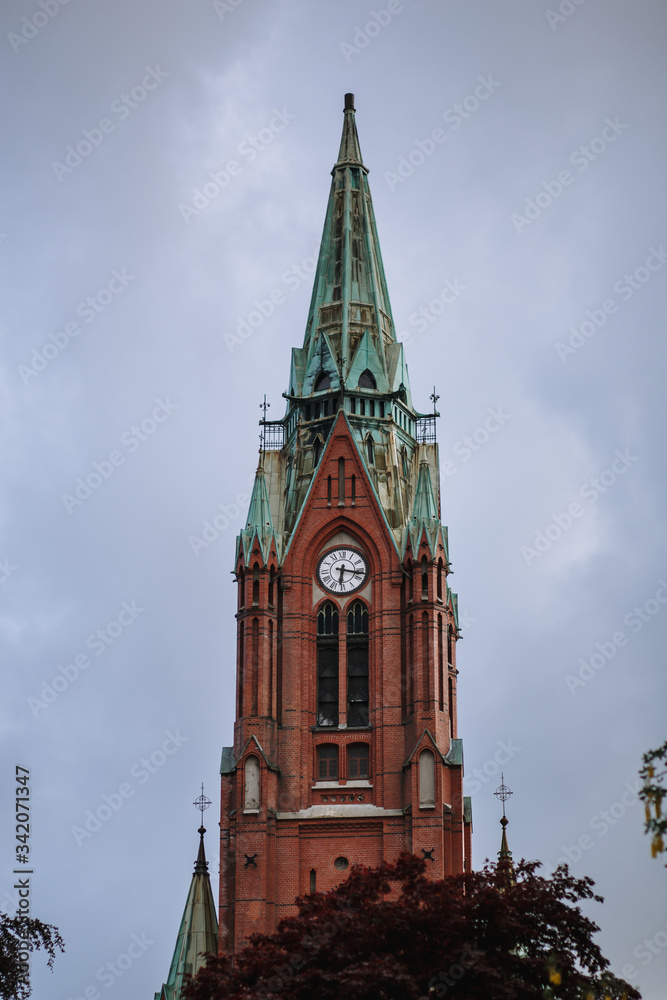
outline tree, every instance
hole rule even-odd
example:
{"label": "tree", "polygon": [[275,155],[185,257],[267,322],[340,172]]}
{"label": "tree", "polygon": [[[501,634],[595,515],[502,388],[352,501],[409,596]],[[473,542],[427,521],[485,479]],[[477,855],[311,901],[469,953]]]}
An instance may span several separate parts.
{"label": "tree", "polygon": [[662,816],[662,800],[667,792],[664,784],[667,773],[667,767],[663,767],[656,772],[656,765],[660,768],[667,760],[667,740],[659,748],[646,752],[643,756],[643,765],[639,773],[640,777],[645,782],[638,795],[645,804],[645,812],[646,818],[645,833],[652,833],[651,851],[654,858],[666,850],[664,837],[667,833],[667,816]]}
{"label": "tree", "polygon": [[30,996],[30,988],[26,953],[30,953],[41,948],[47,951],[49,958],[47,964],[52,970],[55,957],[55,948],[64,951],[64,943],[56,927],[42,922],[36,919],[22,916],[10,917],[6,914],[0,912],[0,999],[5,1000],[22,1000]]}
{"label": "tree", "polygon": [[425,877],[426,861],[403,853],[395,864],[384,863],[377,869],[354,868],[348,879],[330,892],[307,895],[297,899],[298,915],[282,920],[275,935],[254,935],[232,963],[227,956],[212,957],[185,989],[185,1000],[334,1000],[435,1000],[445,996],[453,1000],[604,1000],[639,1000],[639,992],[607,971],[609,964],[592,938],[598,928],[575,904],[581,900],[603,900],[593,893],[591,878],[575,879],[562,864],[550,879],[537,875],[540,862],[486,864],[484,870],[433,881]]}

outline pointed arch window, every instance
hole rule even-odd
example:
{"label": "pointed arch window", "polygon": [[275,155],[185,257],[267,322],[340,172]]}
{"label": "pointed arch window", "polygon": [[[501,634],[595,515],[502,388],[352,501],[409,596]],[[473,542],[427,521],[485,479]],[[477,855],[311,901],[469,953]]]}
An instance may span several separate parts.
{"label": "pointed arch window", "polygon": [[369,725],[369,627],[368,610],[361,601],[355,601],[347,614],[347,727],[363,727]]}
{"label": "pointed arch window", "polygon": [[313,391],[316,392],[322,391],[330,389],[331,385],[330,378],[329,374],[325,372],[321,372],[318,376],[315,382]]}
{"label": "pointed arch window", "polygon": [[314,441],[313,450],[313,468],[316,468],[319,463],[322,445],[322,438],[318,435]]}
{"label": "pointed arch window", "polygon": [[244,769],[244,812],[255,812],[259,811],[260,803],[260,767],[259,760],[255,755],[251,755],[246,758]]}
{"label": "pointed arch window", "polygon": [[269,606],[273,607],[275,602],[275,567],[271,566],[269,573],[268,596],[268,602]]}
{"label": "pointed arch window", "polygon": [[373,465],[374,463],[374,445],[373,438],[369,435],[366,440],[366,449],[368,464]]}
{"label": "pointed arch window", "polygon": [[238,582],[238,608],[240,609],[244,607],[245,603],[245,572],[243,568],[241,568],[237,576]]}
{"label": "pointed arch window", "polygon": [[424,555],[421,560],[421,592],[422,600],[428,600],[428,561],[426,556]]}
{"label": "pointed arch window", "polygon": [[443,573],[443,562],[442,558],[439,558],[437,566],[437,598],[442,601],[443,585],[442,587]]}
{"label": "pointed arch window", "polygon": [[370,370],[367,369],[361,373],[358,382],[358,387],[375,390],[377,389],[377,383],[375,378]]}
{"label": "pointed arch window", "polygon": [[434,808],[435,804],[435,758],[433,752],[429,749],[424,749],[419,758],[419,804],[420,808]]}
{"label": "pointed arch window", "polygon": [[447,653],[448,663],[449,667],[453,667],[453,630],[451,625],[448,625],[447,632]]}
{"label": "pointed arch window", "polygon": [[318,610],[317,621],[317,726],[338,726],[338,641],[339,619],[338,608],[329,600]]}
{"label": "pointed arch window", "polygon": [[259,605],[259,588],[260,584],[259,569],[259,565],[256,561],[253,566],[252,601],[253,605]]}

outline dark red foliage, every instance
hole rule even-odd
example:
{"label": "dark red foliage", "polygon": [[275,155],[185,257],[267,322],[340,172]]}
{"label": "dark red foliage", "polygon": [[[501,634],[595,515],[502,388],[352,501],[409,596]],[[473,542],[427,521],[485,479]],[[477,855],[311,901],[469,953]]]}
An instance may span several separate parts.
{"label": "dark red foliage", "polygon": [[539,862],[521,862],[511,871],[489,864],[481,871],[431,881],[424,876],[426,862],[404,853],[395,864],[369,869],[354,868],[348,879],[331,892],[308,895],[298,900],[298,915],[282,921],[276,935],[254,935],[232,965],[228,957],[212,957],[186,989],[185,1000],[414,1000],[448,997],[452,1000],[602,1000],[606,997],[638,1000],[640,995],[632,987],[606,972],[608,964],[592,937],[599,928],[575,904],[582,899],[603,900],[594,894],[590,878],[576,879],[561,865],[550,879],[538,875]]}

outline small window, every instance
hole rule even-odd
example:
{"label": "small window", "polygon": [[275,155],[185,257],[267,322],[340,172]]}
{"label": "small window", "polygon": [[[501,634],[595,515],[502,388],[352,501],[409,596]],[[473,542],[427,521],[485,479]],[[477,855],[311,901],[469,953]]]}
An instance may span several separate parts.
{"label": "small window", "polygon": [[367,744],[354,744],[348,747],[348,780],[367,779],[369,776],[369,748]]}
{"label": "small window", "polygon": [[369,465],[374,465],[374,443],[372,437],[369,435],[366,442],[367,458]]}
{"label": "small window", "polygon": [[244,607],[245,601],[245,574],[242,567],[239,571],[237,579],[238,579],[238,605],[239,609]]}
{"label": "small window", "polygon": [[362,397],[359,401],[359,413],[361,416],[365,416],[365,401]]}
{"label": "small window", "polygon": [[318,771],[318,780],[338,780],[338,765],[339,751],[337,745],[327,744],[322,744],[317,749]]}
{"label": "small window", "polygon": [[342,457],[338,459],[338,505],[341,506],[345,504],[345,459]]}
{"label": "small window", "polygon": [[358,382],[358,387],[375,390],[377,386],[376,380],[370,370],[366,369],[360,376]]}
{"label": "small window", "polygon": [[442,601],[442,594],[443,590],[442,586],[443,570],[443,562],[441,558],[439,558],[437,566],[437,598]]}
{"label": "small window", "polygon": [[253,567],[252,601],[253,605],[259,605],[259,566],[256,561]]}
{"label": "small window", "polygon": [[351,480],[351,503],[353,507],[356,503],[356,476],[352,473]]}
{"label": "small window", "polygon": [[419,800],[420,808],[427,808],[434,807],[435,803],[435,760],[433,752],[426,748],[421,754],[419,760]]}
{"label": "small window", "polygon": [[268,604],[273,607],[275,598],[274,592],[275,590],[275,567],[271,566],[269,574],[268,597]]}
{"label": "small window", "polygon": [[330,474],[327,479],[327,506],[331,506],[332,496],[332,480]]}
{"label": "small window", "polygon": [[314,443],[313,450],[313,467],[315,468],[319,463],[322,442],[318,435]]}
{"label": "small window", "polygon": [[328,389],[331,387],[330,378],[328,374],[324,372],[320,373],[315,382],[314,388],[313,392],[323,391]]}
{"label": "small window", "polygon": [[447,635],[447,652],[448,664],[451,668],[453,665],[453,633],[452,626],[448,624]]}
{"label": "small window", "polygon": [[356,412],[356,398],[351,396],[350,401],[350,410],[351,414],[355,414]]}
{"label": "small window", "polygon": [[258,810],[260,805],[260,770],[259,761],[256,756],[252,755],[246,759],[244,770],[245,783],[244,794],[244,809],[252,811]]}
{"label": "small window", "polygon": [[368,635],[369,630],[368,619],[368,611],[364,604],[359,601],[355,601],[352,607],[348,612],[347,617],[347,634]]}
{"label": "small window", "polygon": [[310,873],[310,893],[316,893],[316,870],[311,868]]}
{"label": "small window", "polygon": [[421,560],[421,570],[422,592],[422,600],[428,600],[428,562],[426,556],[423,556]]}

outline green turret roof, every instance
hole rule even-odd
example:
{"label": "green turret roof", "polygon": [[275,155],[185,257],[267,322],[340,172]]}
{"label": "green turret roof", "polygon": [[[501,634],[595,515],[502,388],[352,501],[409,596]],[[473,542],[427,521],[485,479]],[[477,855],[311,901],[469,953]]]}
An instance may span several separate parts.
{"label": "green turret roof", "polygon": [[199,827],[200,843],[191,884],[182,919],[167,981],[155,995],[155,1000],[181,1000],[182,991],[187,973],[194,975],[204,964],[203,953],[217,953],[218,945],[218,925],[215,904],[213,898],[204,847],[204,827]]}

